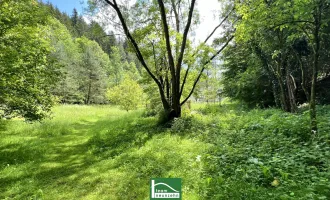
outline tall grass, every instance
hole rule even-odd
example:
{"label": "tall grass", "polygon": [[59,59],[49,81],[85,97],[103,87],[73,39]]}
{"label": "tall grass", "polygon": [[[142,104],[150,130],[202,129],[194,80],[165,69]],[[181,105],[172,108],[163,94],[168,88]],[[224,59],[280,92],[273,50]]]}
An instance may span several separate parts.
{"label": "tall grass", "polygon": [[159,127],[155,117],[145,117],[142,110],[126,112],[110,106],[90,106],[64,105],[53,108],[53,118],[29,124],[18,119],[0,122],[0,199],[79,199],[144,200],[149,199],[149,182],[151,177],[170,177],[183,178],[183,199],[298,199],[330,199],[330,186],[329,182],[330,172],[330,110],[328,106],[318,108],[320,130],[318,135],[311,135],[309,131],[308,114],[302,110],[296,114],[290,114],[274,109],[263,110],[257,109],[249,109],[243,105],[227,102],[226,104],[192,105],[193,111],[183,110],[184,117],[173,121],[171,128]]}

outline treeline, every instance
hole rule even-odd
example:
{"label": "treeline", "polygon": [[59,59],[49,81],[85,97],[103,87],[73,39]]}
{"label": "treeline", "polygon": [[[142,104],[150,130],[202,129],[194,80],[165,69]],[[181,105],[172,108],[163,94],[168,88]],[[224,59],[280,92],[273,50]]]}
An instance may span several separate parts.
{"label": "treeline", "polygon": [[[54,89],[53,92],[62,103],[89,104],[103,104],[109,102],[108,98],[106,95],[107,89],[118,85],[124,80],[124,76],[129,75],[132,79],[136,80],[139,75],[134,61],[134,57],[125,49],[125,41],[121,41],[117,40],[113,32],[107,33],[99,23],[92,21],[88,24],[78,12],[74,9],[71,16],[61,12],[51,4],[42,4],[55,19],[51,19],[49,24],[52,30],[52,44],[55,50],[52,56],[62,65],[61,70],[62,77]],[[59,23],[54,22],[56,18]]]}
{"label": "treeline", "polygon": [[36,120],[44,118],[55,103],[96,104],[108,103],[111,98],[107,96],[107,91],[121,84],[124,80],[136,82],[141,77],[135,63],[135,57],[126,51],[127,46],[126,42],[117,40],[113,33],[106,33],[100,24],[94,21],[87,23],[74,9],[71,16],[61,12],[51,4],[44,4],[34,0],[18,1],[5,0],[0,2],[0,69],[1,73],[0,82],[0,112],[1,118],[11,118],[17,116],[23,117],[28,120]]}
{"label": "treeline", "polygon": [[235,11],[232,15],[232,22],[236,22],[235,42],[229,45],[222,56],[225,70],[223,82],[225,94],[229,97],[243,101],[252,106],[268,107],[273,106],[279,107],[286,111],[293,112],[297,112],[297,105],[311,101],[311,93],[313,78],[317,72],[315,89],[317,102],[321,104],[326,104],[330,103],[330,53],[329,49],[330,41],[330,13],[328,1],[313,1],[302,3],[298,1],[266,1],[258,0],[248,3],[239,3],[235,4]]}
{"label": "treeline", "polygon": [[235,27],[235,42],[230,45],[223,54],[224,64],[226,71],[224,74],[224,91],[229,97],[240,100],[247,103],[252,106],[257,106],[264,107],[275,106],[289,112],[296,112],[298,104],[309,103],[311,120],[311,127],[313,132],[317,132],[316,113],[316,103],[323,104],[330,103],[330,53],[329,49],[330,41],[330,2],[326,0],[305,1],[295,0],[290,1],[282,0],[268,1],[256,0],[249,2],[232,2],[233,10],[230,23]]}
{"label": "treeline", "polygon": [[77,10],[73,9],[71,16],[64,12],[62,12],[56,7],[55,7],[50,3],[41,3],[41,6],[46,7],[47,11],[52,17],[56,19],[67,28],[73,38],[83,37],[84,36],[89,39],[97,42],[100,46],[104,52],[110,55],[112,46],[122,45],[121,42],[116,40],[115,34],[111,31],[108,33],[105,32],[103,28],[98,22],[92,21],[88,24],[84,19],[82,15],[79,15]]}
{"label": "treeline", "polygon": [[[32,0],[21,1],[3,0],[0,4],[0,66],[1,70],[0,85],[0,111],[1,117],[23,116],[27,119],[42,119],[54,103],[93,104],[116,103],[128,109],[137,107],[127,105],[137,102],[128,100],[134,96],[134,89],[140,91],[142,85],[147,107],[154,110],[163,110],[171,117],[181,117],[181,108],[190,97],[207,102],[215,102],[225,96],[242,101],[251,106],[268,107],[277,107],[289,112],[296,112],[298,104],[309,103],[311,116],[312,129],[316,131],[316,104],[330,103],[330,54],[329,50],[330,40],[330,0],[305,1],[295,0],[290,1],[282,0],[265,1],[261,0],[242,2],[223,0],[222,21],[205,41],[197,46],[188,38],[189,29],[183,33],[182,26],[186,15],[191,20],[198,17],[198,13],[193,14],[194,7],[184,2],[178,1],[176,5],[169,2],[136,2],[129,12],[135,16],[130,18],[133,29],[125,33],[131,42],[120,40],[111,32],[106,32],[100,24],[94,21],[87,23],[81,15],[75,10],[69,15],[60,11],[49,3],[45,4]],[[158,17],[159,13],[167,16],[166,8],[172,12],[183,7],[181,18],[177,14],[175,23]],[[216,37],[212,46],[205,44],[219,27],[223,28],[222,38]],[[114,10],[121,11],[112,2],[108,6],[102,1],[94,1],[96,9],[106,9],[114,6]],[[167,31],[163,29],[166,22],[172,29]],[[128,25],[124,20],[117,23],[124,27]],[[223,63],[215,59],[220,53]],[[152,16],[151,20],[144,21],[147,16]],[[140,100],[143,94],[137,92]]]}

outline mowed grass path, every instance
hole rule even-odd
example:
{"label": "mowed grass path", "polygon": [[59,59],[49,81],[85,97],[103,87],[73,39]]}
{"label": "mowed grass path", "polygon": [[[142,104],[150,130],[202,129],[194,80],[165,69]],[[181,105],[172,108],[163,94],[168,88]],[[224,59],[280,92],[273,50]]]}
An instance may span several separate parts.
{"label": "mowed grass path", "polygon": [[120,199],[149,199],[149,181],[151,177],[179,177],[184,178],[185,188],[184,187],[185,199],[198,199],[199,177],[202,170],[201,164],[196,158],[208,149],[208,145],[197,140],[172,134],[156,127],[156,118],[141,118],[141,111],[128,112],[119,110],[115,107],[105,106],[87,106],[63,105],[53,109],[53,118],[44,121],[30,124],[17,120],[2,122],[0,129],[0,199],[109,199],[113,200]]}

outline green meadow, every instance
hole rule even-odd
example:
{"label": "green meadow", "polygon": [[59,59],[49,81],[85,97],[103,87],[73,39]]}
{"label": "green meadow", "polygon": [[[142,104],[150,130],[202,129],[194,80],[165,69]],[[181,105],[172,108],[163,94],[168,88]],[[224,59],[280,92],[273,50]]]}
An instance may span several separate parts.
{"label": "green meadow", "polygon": [[330,200],[330,0],[164,0],[0,0],[0,200],[155,200],[165,196],[182,200]]}
{"label": "green meadow", "polygon": [[149,183],[151,177],[165,177],[182,178],[183,200],[207,199],[330,199],[330,106],[319,107],[319,134],[311,136],[308,132],[309,120],[307,112],[302,107],[298,114],[285,113],[275,109],[262,110],[258,109],[250,109],[235,103],[228,103],[223,105],[210,105],[194,104],[192,110],[184,110],[184,118],[176,119],[170,127],[158,125],[157,117],[147,117],[143,110],[126,112],[111,106],[91,106],[63,105],[55,107],[51,118],[41,122],[27,123],[19,119],[5,121],[1,121],[0,154],[0,199],[79,199],[144,200],[149,199]]}

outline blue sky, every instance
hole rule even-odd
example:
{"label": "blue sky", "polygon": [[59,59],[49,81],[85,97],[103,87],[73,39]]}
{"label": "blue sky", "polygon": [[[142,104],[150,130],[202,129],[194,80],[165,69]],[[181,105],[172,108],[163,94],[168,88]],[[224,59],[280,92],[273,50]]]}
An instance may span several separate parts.
{"label": "blue sky", "polygon": [[75,7],[80,15],[83,11],[83,6],[84,5],[80,4],[85,2],[85,8],[86,6],[86,1],[88,0],[41,0],[44,2],[50,2],[57,7],[63,12],[65,12],[70,15],[72,14],[72,11]]}
{"label": "blue sky", "polygon": [[[218,0],[203,0],[205,1],[200,0],[198,4],[197,5],[197,9],[199,10],[200,18],[202,22],[198,27],[195,32],[196,34],[196,39],[200,41],[203,41],[214,28],[215,27],[219,24],[219,18],[217,17],[219,13],[219,9],[221,8],[220,4]],[[83,14],[83,7],[87,8],[87,0],[39,0],[44,2],[48,1],[59,8],[62,12],[66,12],[67,14],[71,15],[74,8],[76,8],[79,14]],[[84,5],[80,4],[84,2]],[[109,30],[113,30],[110,27]],[[209,40],[209,42],[211,41],[213,40]]]}

